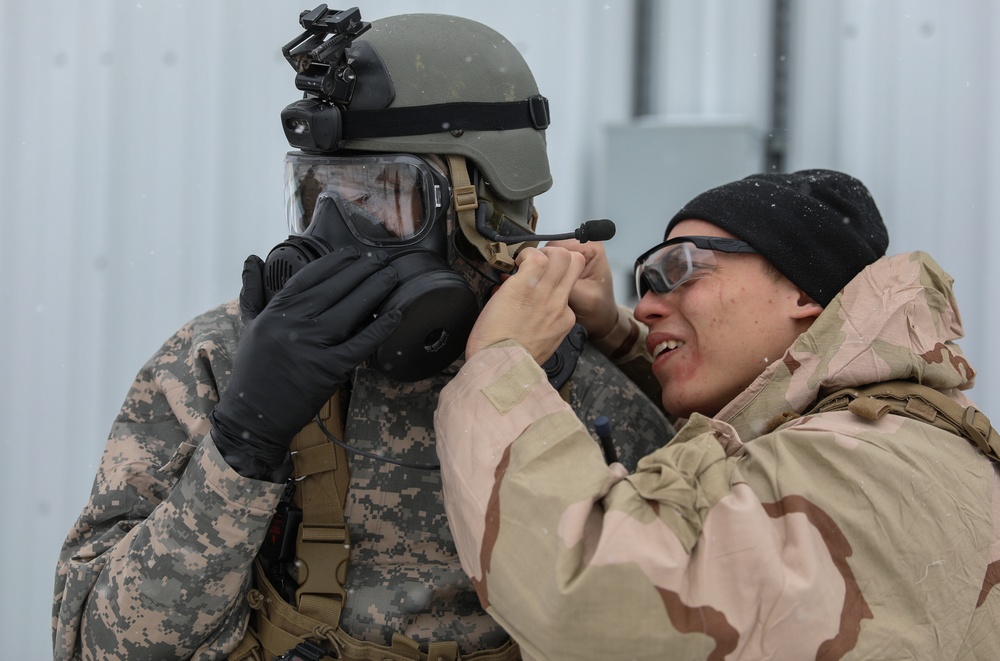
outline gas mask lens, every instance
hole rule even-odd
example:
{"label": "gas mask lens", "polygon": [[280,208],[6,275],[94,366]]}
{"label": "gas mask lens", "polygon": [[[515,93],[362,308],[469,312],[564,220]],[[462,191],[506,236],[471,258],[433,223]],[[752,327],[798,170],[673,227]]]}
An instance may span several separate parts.
{"label": "gas mask lens", "polygon": [[320,156],[292,152],[286,155],[286,172],[285,195],[289,226],[292,233],[302,233],[308,226],[320,194],[327,192],[335,195],[349,229],[360,242],[370,245],[403,244],[418,241],[438,216],[444,214],[449,193],[446,178],[429,163],[415,156],[402,154],[340,157]]}

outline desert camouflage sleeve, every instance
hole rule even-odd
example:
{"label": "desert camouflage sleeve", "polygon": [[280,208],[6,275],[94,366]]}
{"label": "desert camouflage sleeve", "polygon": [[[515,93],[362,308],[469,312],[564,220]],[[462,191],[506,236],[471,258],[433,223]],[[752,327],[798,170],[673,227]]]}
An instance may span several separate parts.
{"label": "desert camouflage sleeve", "polygon": [[446,510],[465,572],[471,576],[483,604],[521,645],[527,659],[686,658],[767,658],[776,652],[758,634],[765,631],[768,641],[783,640],[782,658],[813,658],[824,640],[838,644],[842,606],[851,596],[834,553],[809,517],[781,517],[767,511],[747,484],[733,483],[734,460],[727,458],[726,446],[738,441],[729,426],[697,415],[671,444],[645,457],[631,476],[619,465],[606,466],[599,449],[523,348],[507,341],[476,354],[442,394],[436,417],[437,445],[442,465]]}
{"label": "desert camouflage sleeve", "polygon": [[248,614],[245,597],[251,564],[261,543],[282,487],[241,477],[226,464],[211,440],[207,415],[218,399],[218,381],[228,375],[235,342],[234,307],[217,309],[182,329],[144,366],[135,381],[108,438],[90,498],[64,543],[57,567],[53,612],[54,659],[157,658],[219,658],[241,638]]}

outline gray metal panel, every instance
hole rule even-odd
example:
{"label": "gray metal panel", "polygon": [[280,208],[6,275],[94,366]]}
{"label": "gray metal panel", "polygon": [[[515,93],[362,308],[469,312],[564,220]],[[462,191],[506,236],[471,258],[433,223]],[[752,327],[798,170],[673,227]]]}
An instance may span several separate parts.
{"label": "gray metal panel", "polygon": [[615,219],[619,234],[606,246],[614,270],[616,295],[623,304],[634,304],[631,268],[636,256],[661,239],[666,222],[689,198],[710,187],[759,171],[764,167],[764,142],[770,122],[770,3],[766,0],[666,0],[651,4],[651,26],[645,26],[650,39],[650,68],[652,116],[608,126],[603,175],[590,215]]}
{"label": "gray metal panel", "polygon": [[18,596],[2,606],[0,630],[11,658],[44,658],[51,655],[49,625],[54,564],[62,538],[85,501],[109,427],[136,371],[164,338],[192,314],[233,295],[239,285],[239,265],[248,251],[283,236],[280,156],[284,149],[274,120],[287,83],[286,64],[269,48],[235,54],[237,42],[276,44],[288,36],[276,19],[296,16],[298,10],[261,9],[259,21],[240,21],[224,15],[221,4],[194,8],[173,3],[75,2],[38,3],[5,1],[0,6],[0,171],[0,240],[10,278],[0,294],[6,322],[0,325],[0,374],[0,446],[5,452],[7,470],[0,492],[14,526],[0,541],[4,561],[0,577],[3,593]]}
{"label": "gray metal panel", "polygon": [[770,0],[665,0],[656,4],[656,14],[653,19],[657,24],[658,46],[653,55],[658,69],[656,97],[659,103],[658,114],[670,117],[695,116],[706,118],[733,118],[762,128],[766,126],[769,109],[770,47]]}
{"label": "gray metal panel", "polygon": [[890,254],[919,249],[929,252],[953,277],[967,337],[960,344],[978,373],[976,387],[968,394],[989,414],[1000,419],[1000,349],[994,339],[1000,334],[1000,316],[995,289],[1000,282],[998,214],[1000,210],[1000,92],[1000,46],[995,37],[1000,26],[1000,5],[989,0],[958,0],[951,2],[892,0],[878,1],[851,0],[837,3],[797,3],[791,60],[792,92],[789,168],[830,167],[854,173],[871,188],[891,234]]}
{"label": "gray metal panel", "polygon": [[636,303],[631,269],[637,256],[662,239],[667,222],[684,203],[704,190],[760,170],[763,162],[763,146],[761,132],[753,126],[706,121],[686,123],[651,120],[612,127],[608,129],[608,171],[604,183],[606,205],[599,214],[616,221],[616,237],[605,245],[612,266],[617,301],[631,306]]}

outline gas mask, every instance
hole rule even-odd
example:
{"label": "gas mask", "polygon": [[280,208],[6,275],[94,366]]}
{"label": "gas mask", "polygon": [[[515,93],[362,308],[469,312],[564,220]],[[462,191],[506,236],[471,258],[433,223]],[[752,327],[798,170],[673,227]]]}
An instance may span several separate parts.
{"label": "gas mask", "polygon": [[479,299],[469,283],[449,267],[448,210],[451,190],[446,177],[428,161],[410,154],[387,154],[332,156],[290,152],[286,157],[286,201],[291,235],[271,251],[265,260],[264,279],[267,300],[283,287],[288,279],[311,261],[345,246],[385,251],[399,281],[377,313],[399,310],[403,320],[390,338],[369,358],[374,369],[400,382],[418,381],[439,373],[462,354],[467,338],[480,310]]}

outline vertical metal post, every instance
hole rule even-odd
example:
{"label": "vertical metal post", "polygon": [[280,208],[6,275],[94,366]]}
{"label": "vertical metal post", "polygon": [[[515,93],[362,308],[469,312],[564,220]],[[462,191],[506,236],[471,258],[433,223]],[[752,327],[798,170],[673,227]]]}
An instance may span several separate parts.
{"label": "vertical metal post", "polygon": [[655,83],[652,76],[655,36],[653,32],[656,28],[654,16],[655,8],[655,0],[635,0],[634,18],[632,116],[637,117],[654,114]]}
{"label": "vertical metal post", "polygon": [[772,35],[771,118],[769,131],[765,146],[765,167],[767,172],[784,172],[787,151],[789,72],[788,58],[791,27],[790,22],[790,0],[772,0]]}

